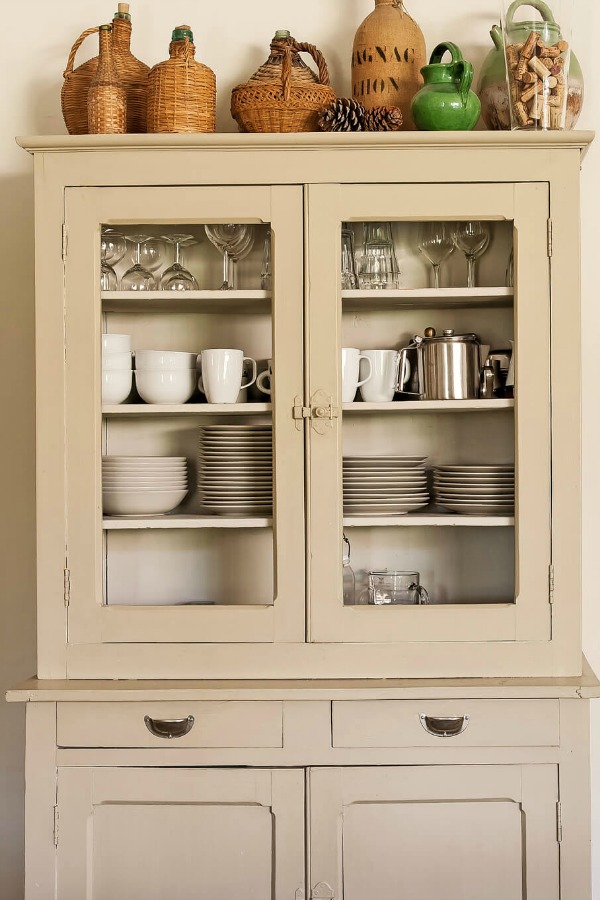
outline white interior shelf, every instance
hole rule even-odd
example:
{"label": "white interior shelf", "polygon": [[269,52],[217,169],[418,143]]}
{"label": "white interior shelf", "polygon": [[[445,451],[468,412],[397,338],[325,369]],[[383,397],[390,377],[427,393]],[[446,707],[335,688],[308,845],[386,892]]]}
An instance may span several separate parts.
{"label": "white interior shelf", "polygon": [[271,403],[254,403],[217,404],[201,403],[191,403],[172,405],[145,404],[141,403],[135,404],[103,405],[102,414],[108,417],[178,416],[240,416],[238,415],[249,416],[270,414],[272,410]]}
{"label": "white interior shelf", "polygon": [[251,529],[272,527],[272,517],[233,517],[169,515],[170,516],[143,517],[105,517],[102,524],[103,530],[107,530],[178,529],[235,529],[246,528]]}
{"label": "white interior shelf", "polygon": [[453,413],[457,412],[498,411],[514,408],[515,403],[514,399],[473,399],[467,400],[402,401],[385,403],[354,402],[343,404],[343,412],[353,414],[385,413],[396,414],[419,412],[442,412]]}
{"label": "white interior shelf", "polygon": [[425,288],[398,290],[342,290],[342,298],[344,310],[353,311],[363,311],[367,309],[385,310],[390,309],[442,309],[478,307],[498,308],[513,306],[514,289],[504,287],[479,287],[473,288],[453,287],[451,288]]}
{"label": "white interior shelf", "polygon": [[514,517],[504,516],[487,516],[414,514],[401,516],[344,516],[343,523],[345,527],[396,527],[400,526],[409,527],[501,527],[514,526]]}
{"label": "white interior shelf", "polygon": [[102,306],[105,312],[213,312],[225,313],[232,312],[262,313],[270,311],[271,301],[271,292],[260,290],[200,290],[179,292],[161,291],[149,291],[137,292],[127,291],[101,292]]}

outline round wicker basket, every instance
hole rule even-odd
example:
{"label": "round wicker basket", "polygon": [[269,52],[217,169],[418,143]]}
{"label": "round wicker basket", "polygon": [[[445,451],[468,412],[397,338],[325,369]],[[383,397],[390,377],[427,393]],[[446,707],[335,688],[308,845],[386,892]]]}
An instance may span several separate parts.
{"label": "round wicker basket", "polygon": [[[117,77],[125,88],[127,104],[127,133],[144,133],[146,129],[147,81],[149,67],[140,61],[131,53],[130,44],[132,27],[128,3],[119,3],[118,10],[113,19],[112,40],[113,62]],[[88,110],[87,103],[89,87],[98,65],[98,57],[88,60],[76,69],[73,68],[76,55],[84,40],[89,36],[98,32],[98,26],[88,29],[81,34],[71,49],[64,75],[64,81],[61,93],[61,101],[63,116],[69,134],[88,134]]]}
{"label": "round wicker basket", "polygon": [[195,49],[192,32],[187,25],[174,29],[169,50],[170,58],[154,66],[149,73],[148,88],[148,108],[147,129],[149,133],[208,133],[216,131],[216,77],[211,69],[194,59]]}
{"label": "round wicker basket", "polygon": [[[314,45],[296,42],[287,31],[278,31],[273,39],[269,58],[246,83],[238,86],[232,91],[231,112],[241,132],[309,132],[318,130],[318,118],[320,111],[337,96],[331,87],[327,66],[323,56]],[[316,63],[319,71],[318,77],[301,59],[298,52],[308,52]]]}

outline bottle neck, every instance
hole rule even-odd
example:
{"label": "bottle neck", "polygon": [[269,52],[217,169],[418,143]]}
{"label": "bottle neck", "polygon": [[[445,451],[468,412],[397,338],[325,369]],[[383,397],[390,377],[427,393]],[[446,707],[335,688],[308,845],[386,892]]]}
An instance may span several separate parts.
{"label": "bottle neck", "polygon": [[131,21],[121,17],[115,17],[113,20],[113,42],[121,49],[130,49],[132,26]]}
{"label": "bottle neck", "polygon": [[104,81],[114,78],[112,54],[112,35],[111,31],[102,29],[99,33],[99,59],[96,77],[97,81]]}
{"label": "bottle neck", "polygon": [[182,40],[174,40],[170,42],[169,52],[170,58],[183,58],[185,59],[194,58],[195,52],[195,45],[188,40],[190,39],[186,39]]}

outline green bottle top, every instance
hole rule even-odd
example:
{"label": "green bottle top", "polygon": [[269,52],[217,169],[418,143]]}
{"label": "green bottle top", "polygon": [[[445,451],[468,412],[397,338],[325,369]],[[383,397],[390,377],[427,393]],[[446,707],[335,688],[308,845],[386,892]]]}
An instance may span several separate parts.
{"label": "green bottle top", "polygon": [[187,37],[192,44],[194,42],[193,33],[190,27],[186,25],[182,25],[175,28],[172,33],[172,41],[182,41]]}
{"label": "green bottle top", "polygon": [[274,37],[275,40],[283,39],[287,39],[290,38],[291,34],[289,30],[277,30]]}

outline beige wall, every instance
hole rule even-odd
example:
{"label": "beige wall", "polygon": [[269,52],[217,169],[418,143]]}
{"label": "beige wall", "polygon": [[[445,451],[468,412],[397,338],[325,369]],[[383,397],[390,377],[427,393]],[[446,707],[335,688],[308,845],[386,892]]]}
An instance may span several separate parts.
{"label": "beige wall", "polygon": [[[72,4],[30,0],[24,16],[19,15],[0,32],[0,57],[4,87],[0,97],[0,239],[0,370],[0,403],[5,423],[0,435],[0,483],[4,514],[0,518],[0,693],[35,670],[34,637],[34,443],[32,219],[31,160],[14,143],[14,134],[63,133],[59,101],[61,76],[71,42],[87,26],[110,19],[117,3],[82,0]],[[230,88],[250,75],[265,58],[269,40],[276,28],[288,27],[298,39],[316,43],[326,54],[338,94],[349,94],[349,60],[354,29],[373,6],[372,0],[302,0],[299,4],[277,0],[236,0],[214,4],[212,19],[206,23],[207,5],[188,0],[132,0],[135,32],[134,49],[148,64],[165,58],[171,27],[188,22],[195,32],[199,58],[217,71],[219,94],[218,130],[235,130],[228,113]],[[600,483],[596,470],[600,440],[600,382],[597,363],[600,328],[600,299],[597,294],[600,175],[600,144],[592,148],[584,167],[583,250],[584,298],[584,522],[585,650],[600,672],[600,606],[598,599],[596,510],[600,507]],[[0,899],[22,900],[23,709],[0,702]],[[487,32],[497,17],[497,0],[456,0],[451,5],[446,0],[408,1],[408,8],[420,21],[430,51],[439,40],[454,40],[478,69],[491,44]],[[591,38],[600,38],[600,11],[596,0],[573,0],[579,14],[574,40],[587,80],[587,98],[580,127],[600,129],[600,76]],[[600,778],[594,791],[596,897],[600,898]],[[594,717],[594,764],[600,769],[600,713]],[[564,334],[565,341],[579,341],[578,334]]]}

